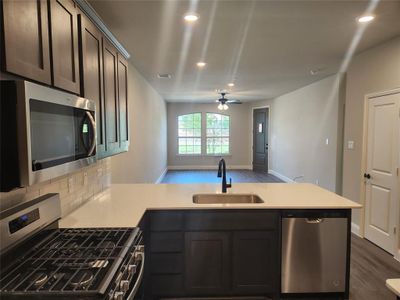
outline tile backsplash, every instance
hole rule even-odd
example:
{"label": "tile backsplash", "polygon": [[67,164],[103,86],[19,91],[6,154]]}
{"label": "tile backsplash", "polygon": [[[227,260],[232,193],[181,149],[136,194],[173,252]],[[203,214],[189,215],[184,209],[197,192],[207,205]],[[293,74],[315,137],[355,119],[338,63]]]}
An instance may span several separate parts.
{"label": "tile backsplash", "polygon": [[56,178],[37,184],[28,187],[16,189],[6,193],[0,193],[0,212],[8,208],[23,202],[28,201],[42,195],[49,193],[59,193],[61,202],[62,216],[66,215],[94,197],[98,193],[110,186],[111,182],[111,165],[110,158],[105,158],[90,166],[83,168],[76,172]]}

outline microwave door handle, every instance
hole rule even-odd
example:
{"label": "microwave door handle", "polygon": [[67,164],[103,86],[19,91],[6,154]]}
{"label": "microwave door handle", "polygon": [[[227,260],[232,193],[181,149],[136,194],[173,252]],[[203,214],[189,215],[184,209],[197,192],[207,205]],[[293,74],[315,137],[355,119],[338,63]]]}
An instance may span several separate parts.
{"label": "microwave door handle", "polygon": [[92,143],[88,152],[88,157],[92,155],[96,145],[96,137],[95,139],[96,133],[96,126],[95,121],[93,117],[89,111],[86,111],[86,115],[89,120],[92,127],[93,133],[93,137]]}

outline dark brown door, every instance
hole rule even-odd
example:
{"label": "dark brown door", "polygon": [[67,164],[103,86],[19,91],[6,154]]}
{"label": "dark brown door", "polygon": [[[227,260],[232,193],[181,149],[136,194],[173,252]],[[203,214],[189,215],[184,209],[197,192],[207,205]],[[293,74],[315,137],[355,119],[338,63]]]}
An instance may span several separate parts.
{"label": "dark brown door", "polygon": [[77,11],[74,2],[71,0],[50,0],[50,19],[52,54],[53,78],[53,84],[57,87],[74,93],[79,94],[80,85],[79,78],[79,67],[78,44],[78,30]]}
{"label": "dark brown door", "polygon": [[129,144],[129,139],[128,106],[128,62],[123,58],[121,54],[118,53],[118,89],[119,107],[119,111],[120,145],[121,151],[127,151]]}
{"label": "dark brown door", "polygon": [[249,295],[271,293],[276,290],[275,283],[278,276],[278,259],[277,255],[278,247],[278,243],[275,231],[245,231],[241,232],[234,232],[233,237],[233,273],[233,289],[234,293],[239,294],[244,293]]}
{"label": "dark brown door", "polygon": [[117,74],[117,51],[106,38],[103,38],[103,66],[104,88],[105,113],[106,129],[106,150],[108,155],[112,155],[119,151],[119,120],[118,97]]}
{"label": "dark brown door", "polygon": [[105,133],[104,110],[103,83],[103,69],[102,46],[102,34],[92,22],[85,16],[81,14],[79,18],[81,42],[81,60],[82,64],[81,75],[81,95],[86,98],[95,101],[96,105],[96,116],[97,138],[97,153],[100,158],[105,153]]}
{"label": "dark brown door", "polygon": [[229,292],[230,278],[230,260],[229,237],[229,233],[223,232],[185,232],[185,283],[186,293],[190,295],[207,295],[211,296],[218,295],[225,295]]}
{"label": "dark brown door", "polygon": [[256,170],[268,172],[268,127],[269,111],[266,107],[261,109],[255,109],[253,112],[253,170]]}
{"label": "dark brown door", "polygon": [[51,84],[51,74],[49,50],[48,8],[46,0],[30,1],[17,1],[8,0],[2,1],[4,29],[4,49],[5,53],[4,70],[42,83]]}

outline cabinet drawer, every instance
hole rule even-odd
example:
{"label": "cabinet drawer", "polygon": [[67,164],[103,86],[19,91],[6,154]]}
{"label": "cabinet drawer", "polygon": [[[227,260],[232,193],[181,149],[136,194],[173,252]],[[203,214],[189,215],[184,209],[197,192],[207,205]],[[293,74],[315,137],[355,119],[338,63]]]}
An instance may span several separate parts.
{"label": "cabinet drawer", "polygon": [[178,274],[183,273],[183,255],[176,253],[158,253],[156,254],[152,254],[151,257],[150,268],[152,274]]}
{"label": "cabinet drawer", "polygon": [[170,296],[179,296],[183,295],[183,275],[153,275],[150,277],[151,285],[151,295]]}
{"label": "cabinet drawer", "polygon": [[182,252],[183,244],[183,234],[180,232],[152,232],[150,238],[150,246],[151,252]]}
{"label": "cabinet drawer", "polygon": [[250,211],[240,211],[218,212],[196,211],[189,212],[185,214],[185,229],[190,231],[201,230],[275,230],[278,226],[278,213],[274,211],[257,211],[254,210]]}
{"label": "cabinet drawer", "polygon": [[150,216],[150,230],[153,231],[177,231],[182,230],[183,226],[183,216],[182,212],[170,211],[160,211],[158,212],[152,212]]}

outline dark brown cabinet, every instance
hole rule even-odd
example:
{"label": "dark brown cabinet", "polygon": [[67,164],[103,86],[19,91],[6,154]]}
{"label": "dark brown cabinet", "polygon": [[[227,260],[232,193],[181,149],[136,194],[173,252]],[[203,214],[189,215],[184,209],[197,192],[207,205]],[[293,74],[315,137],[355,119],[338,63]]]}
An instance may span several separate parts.
{"label": "dark brown cabinet", "polygon": [[105,118],[103,80],[102,34],[92,22],[85,16],[82,13],[79,17],[80,38],[81,48],[80,46],[81,68],[81,96],[95,101],[96,105],[96,116],[97,138],[97,155],[102,156],[106,150],[105,143]]}
{"label": "dark brown cabinet", "polygon": [[118,53],[118,63],[117,67],[118,77],[118,88],[119,110],[119,132],[120,144],[119,146],[121,151],[127,151],[129,144],[129,124],[128,119],[129,121],[128,108],[128,62],[124,59],[122,55]]}
{"label": "dark brown cabinet", "polygon": [[232,280],[234,293],[247,295],[272,293],[278,288],[276,284],[279,265],[279,260],[277,242],[277,233],[274,231],[243,231],[233,233],[232,268]]}
{"label": "dark brown cabinet", "polygon": [[185,232],[185,290],[190,295],[227,295],[229,291],[230,279],[230,256],[229,233],[223,232]]}
{"label": "dark brown cabinet", "polygon": [[6,0],[2,1],[3,25],[3,47],[4,51],[1,59],[3,62],[3,70],[15,74],[40,82],[47,84],[51,84],[51,72],[50,61],[49,38],[48,15],[48,5],[46,0],[28,1],[20,1]]}
{"label": "dark brown cabinet", "polygon": [[145,231],[146,241],[146,256],[150,266],[147,270],[145,281],[145,299],[159,299],[165,297],[221,297],[225,298],[236,297],[261,297],[276,298],[279,294],[279,240],[280,220],[278,211],[268,210],[177,210],[175,211],[152,211],[146,215],[148,227]]}
{"label": "dark brown cabinet", "polygon": [[117,71],[117,51],[115,48],[107,39],[103,38],[103,73],[104,87],[105,115],[106,137],[106,152],[111,155],[119,151],[119,107],[118,94]]}
{"label": "dark brown cabinet", "polygon": [[73,0],[3,0],[0,7],[3,18],[1,35],[2,47],[1,56],[2,70],[26,78],[62,89],[92,100],[96,103],[97,151],[97,158],[102,158],[120,153],[128,150],[129,145],[128,76],[128,62],[93,22],[80,9]]}
{"label": "dark brown cabinet", "polygon": [[51,41],[53,72],[53,84],[57,87],[74,93],[79,94],[80,85],[79,78],[79,67],[78,44],[78,31],[77,10],[73,1],[71,0],[50,0],[50,14]]}

